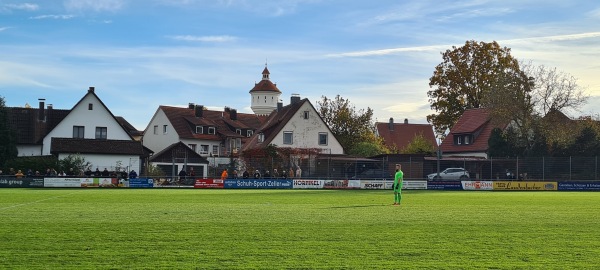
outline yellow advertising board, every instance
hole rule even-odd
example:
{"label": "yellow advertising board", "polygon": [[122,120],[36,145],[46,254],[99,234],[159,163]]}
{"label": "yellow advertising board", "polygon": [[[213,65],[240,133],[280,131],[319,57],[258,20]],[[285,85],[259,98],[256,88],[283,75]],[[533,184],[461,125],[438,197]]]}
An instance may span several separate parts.
{"label": "yellow advertising board", "polygon": [[533,191],[538,190],[540,191],[557,190],[557,182],[548,182],[526,181],[494,181],[493,190],[528,190]]}

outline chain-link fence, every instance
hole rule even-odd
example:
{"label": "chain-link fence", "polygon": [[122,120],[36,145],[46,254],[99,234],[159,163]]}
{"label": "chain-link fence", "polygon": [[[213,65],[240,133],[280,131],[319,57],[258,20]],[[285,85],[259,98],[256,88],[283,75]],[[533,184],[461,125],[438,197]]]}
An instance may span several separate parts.
{"label": "chain-link fence", "polygon": [[[393,178],[395,165],[401,164],[405,179],[428,179],[428,175],[436,174],[450,168],[463,169],[467,172],[468,177],[456,177],[456,179],[487,180],[537,180],[544,181],[551,180],[556,181],[563,180],[600,180],[600,162],[597,157],[538,157],[516,158],[488,158],[490,159],[460,157],[446,158],[427,157],[416,155],[385,155],[369,158],[363,158],[343,156],[323,155],[316,155],[294,161],[251,158],[247,164],[253,170],[258,169],[262,173],[268,170],[272,173],[275,168],[280,173],[283,169],[287,172],[291,169],[295,171],[301,167],[301,178],[344,179],[370,179]],[[456,180],[452,177],[448,178],[441,177],[442,180]]]}

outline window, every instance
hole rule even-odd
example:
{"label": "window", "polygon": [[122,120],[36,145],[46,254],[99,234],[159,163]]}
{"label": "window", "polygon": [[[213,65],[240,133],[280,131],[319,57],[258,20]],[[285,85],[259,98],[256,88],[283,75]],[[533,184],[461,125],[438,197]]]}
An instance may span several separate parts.
{"label": "window", "polygon": [[167,134],[167,125],[163,125],[163,134]]}
{"label": "window", "polygon": [[73,126],[73,138],[84,138],[84,133],[85,127],[83,126]]}
{"label": "window", "polygon": [[213,145],[212,152],[213,156],[218,156],[219,152],[219,146],[217,145]]}
{"label": "window", "polygon": [[303,116],[304,119],[309,119],[309,111],[304,111]]}
{"label": "window", "polygon": [[215,127],[208,127],[208,134],[215,134]]}
{"label": "window", "polygon": [[236,133],[240,135],[242,134],[242,130],[240,129],[236,129]]}
{"label": "window", "polygon": [[318,139],[319,145],[327,145],[328,143],[328,133],[319,133],[318,135]]}
{"label": "window", "polygon": [[210,145],[201,145],[200,154],[208,154],[209,146]]}
{"label": "window", "polygon": [[196,151],[196,149],[197,145],[195,144],[189,144],[189,146],[195,153]]}
{"label": "window", "polygon": [[462,144],[462,136],[457,136],[457,144],[460,145]]}
{"label": "window", "polygon": [[264,141],[264,135],[263,133],[259,133],[258,135],[258,139],[257,137],[259,143],[265,142]]}
{"label": "window", "polygon": [[155,135],[159,134],[158,133],[158,125],[155,125],[154,127],[154,131],[153,129]]}
{"label": "window", "polygon": [[247,130],[247,135],[246,133],[247,137],[251,137],[253,135],[253,131],[251,130]]}
{"label": "window", "polygon": [[96,127],[95,136],[96,139],[107,139],[107,127]]}
{"label": "window", "polygon": [[468,134],[466,137],[465,135],[465,140],[464,141],[465,145],[471,144],[470,143],[470,137]]}
{"label": "window", "polygon": [[283,135],[283,144],[293,144],[293,132],[289,131],[291,132],[284,132]]}
{"label": "window", "polygon": [[93,110],[93,105],[94,104],[90,103],[88,105],[88,110]]}
{"label": "window", "polygon": [[196,126],[196,134],[203,134],[203,126]]}

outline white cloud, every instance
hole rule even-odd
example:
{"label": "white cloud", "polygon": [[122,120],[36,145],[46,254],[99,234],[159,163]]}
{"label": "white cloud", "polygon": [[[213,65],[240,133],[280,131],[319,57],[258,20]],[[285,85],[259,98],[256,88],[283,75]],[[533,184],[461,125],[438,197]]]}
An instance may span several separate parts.
{"label": "white cloud", "polygon": [[232,36],[225,35],[219,36],[201,36],[183,35],[179,35],[177,36],[172,36],[168,37],[171,38],[175,40],[188,41],[212,42],[229,42],[237,40],[237,38]]}
{"label": "white cloud", "polygon": [[70,11],[82,11],[91,10],[97,12],[101,12],[106,11],[113,12],[117,11],[121,9],[126,5],[125,0],[65,0],[64,3],[65,8]]}
{"label": "white cloud", "polygon": [[75,17],[75,15],[66,14],[64,15],[43,15],[31,17],[28,19],[37,19],[35,20],[42,19],[65,19],[63,20],[71,19]]}
{"label": "white cloud", "polygon": [[11,28],[12,27],[0,27],[0,32],[4,31]]}
{"label": "white cloud", "polygon": [[17,10],[34,11],[39,9],[39,6],[36,4],[27,3],[23,3],[21,4],[4,4],[2,7],[2,9],[9,10]]}

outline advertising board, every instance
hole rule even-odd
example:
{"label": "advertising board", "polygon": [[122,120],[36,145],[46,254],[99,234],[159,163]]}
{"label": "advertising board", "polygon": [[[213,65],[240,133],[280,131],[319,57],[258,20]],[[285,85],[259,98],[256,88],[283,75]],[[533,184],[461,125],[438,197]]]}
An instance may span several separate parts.
{"label": "advertising board", "polygon": [[532,191],[539,190],[537,191],[546,190],[557,190],[557,182],[535,181],[495,181],[494,184],[494,190],[525,190]]}

